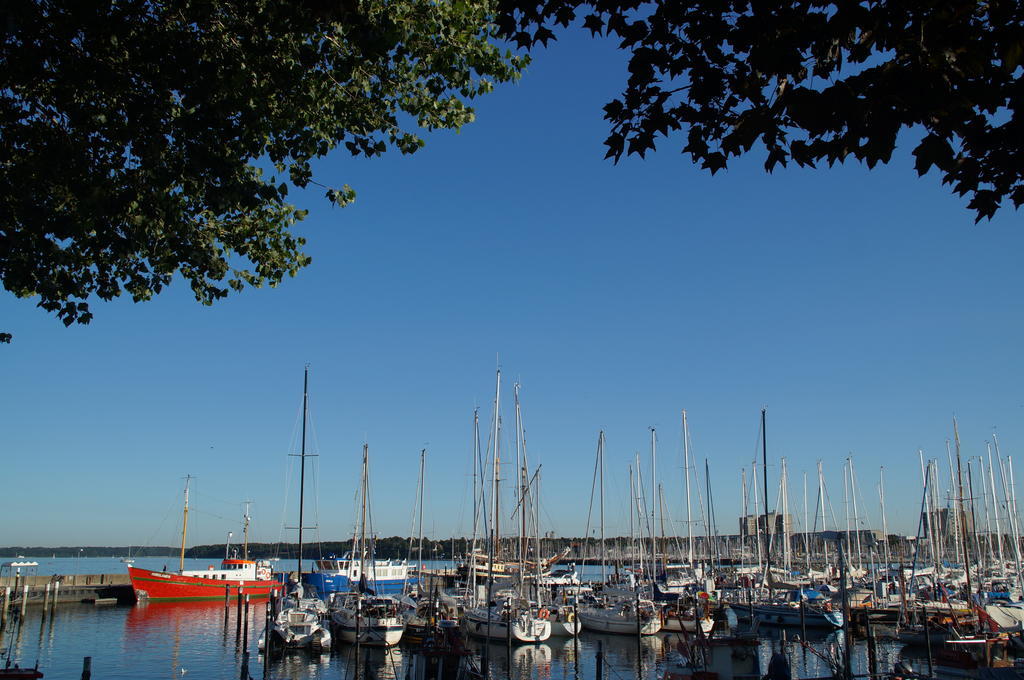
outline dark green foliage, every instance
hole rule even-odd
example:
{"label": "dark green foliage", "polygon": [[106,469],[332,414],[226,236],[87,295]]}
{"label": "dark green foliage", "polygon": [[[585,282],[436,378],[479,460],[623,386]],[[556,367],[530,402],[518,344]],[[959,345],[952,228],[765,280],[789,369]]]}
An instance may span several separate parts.
{"label": "dark green foliage", "polygon": [[67,325],[91,321],[90,297],[108,300],[127,292],[135,302],[150,299],[179,273],[205,305],[247,286],[275,285],[310,262],[290,227],[306,213],[287,202],[288,186],[322,185],[329,200],[342,206],[355,198],[347,184],[334,189],[313,181],[310,162],[342,144],[353,155],[374,156],[392,147],[409,154],[424,145],[418,134],[403,127],[457,128],[474,118],[466,101],[518,75],[524,61],[493,45],[490,0],[338,0],[187,0],[141,1],[6,0],[0,12],[0,281],[14,295],[33,298]]}
{"label": "dark green foliage", "polygon": [[579,23],[594,34],[612,37],[629,53],[629,76],[621,96],[604,108],[611,127],[606,154],[617,161],[624,154],[643,155],[675,131],[685,135],[681,150],[713,173],[757,145],[765,150],[767,171],[791,161],[803,166],[857,159],[870,167],[890,161],[900,130],[911,129],[925,133],[913,150],[919,175],[934,167],[957,195],[967,196],[978,220],[991,217],[1007,198],[1017,208],[1024,202],[1024,112],[1020,111],[1024,96],[1024,8],[1020,2],[893,0],[771,2],[736,0],[501,0],[499,25],[506,36],[525,48],[554,38],[553,28]]}

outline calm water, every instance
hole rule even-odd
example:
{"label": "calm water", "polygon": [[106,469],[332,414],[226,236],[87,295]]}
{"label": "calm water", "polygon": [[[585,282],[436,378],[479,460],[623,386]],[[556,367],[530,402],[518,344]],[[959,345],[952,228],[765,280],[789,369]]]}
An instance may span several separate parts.
{"label": "calm water", "polygon": [[[235,606],[226,611],[221,602],[201,603],[156,603],[127,606],[59,605],[54,615],[44,617],[39,608],[30,608],[21,626],[8,625],[1,643],[22,666],[38,663],[47,678],[80,678],[83,657],[92,656],[92,679],[98,680],[151,678],[169,680],[239,679],[248,650],[248,669],[254,678],[264,677],[263,659],[256,651],[256,642],[264,626],[264,603],[251,604],[248,625],[239,637]],[[569,640],[513,648],[510,656],[503,644],[490,645],[490,657],[494,676],[514,680],[595,678],[598,643],[605,655],[605,680],[636,678],[651,680],[661,677],[667,653],[675,646],[674,633],[644,638],[638,648],[635,638],[623,636],[601,636],[584,633],[576,646]],[[355,676],[352,647],[338,643],[330,655],[315,657],[298,651],[271,662],[270,677],[291,679],[326,678],[336,680]],[[782,648],[789,655],[795,677],[819,677],[831,674],[824,659],[795,643],[781,643],[778,629],[764,628],[760,652],[762,673],[773,651]],[[400,647],[391,651],[362,649],[363,678],[405,678],[411,654]],[[93,559],[78,560],[79,573],[114,573],[124,568],[117,558]],[[74,559],[42,560],[38,573],[75,573]],[[889,671],[898,657],[898,646],[879,645],[879,667]],[[835,636],[820,637],[810,645],[819,653],[838,653],[839,644]],[[856,645],[853,655],[855,673],[867,672],[866,646]],[[136,562],[141,566],[162,567],[165,560],[150,558]],[[210,561],[197,559],[187,566],[202,568]],[[281,561],[279,569],[294,567]]]}

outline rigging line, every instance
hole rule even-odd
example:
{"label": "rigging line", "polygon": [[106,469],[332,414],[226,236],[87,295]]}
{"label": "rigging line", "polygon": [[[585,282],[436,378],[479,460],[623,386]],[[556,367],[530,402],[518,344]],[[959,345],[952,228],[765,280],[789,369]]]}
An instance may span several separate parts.
{"label": "rigging line", "polygon": [[[594,470],[591,488],[586,526],[584,535],[583,558],[582,564],[585,566],[588,553],[591,523],[593,511],[594,494],[597,483],[600,458],[595,456]],[[599,448],[600,446],[600,436],[599,438]]]}
{"label": "rigging line", "polygon": [[168,505],[164,516],[151,536],[147,540],[143,547],[152,547],[152,542],[159,533],[163,531],[163,526],[172,512],[176,512],[180,510],[180,501],[179,492],[176,491],[171,502]]}

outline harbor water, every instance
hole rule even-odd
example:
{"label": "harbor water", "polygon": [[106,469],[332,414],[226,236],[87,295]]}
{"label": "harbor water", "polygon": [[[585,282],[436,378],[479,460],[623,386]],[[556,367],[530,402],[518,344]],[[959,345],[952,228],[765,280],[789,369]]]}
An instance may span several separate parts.
{"label": "harbor water", "polygon": [[[309,678],[407,678],[412,653],[403,646],[389,650],[361,648],[357,662],[354,647],[337,643],[332,653],[316,657],[306,652],[293,652],[272,660],[268,668],[256,645],[265,624],[265,601],[250,602],[247,625],[241,625],[234,600],[227,608],[223,602],[143,603],[128,605],[59,604],[51,613],[29,606],[24,621],[8,620],[1,647],[22,666],[38,665],[47,678],[81,678],[84,657],[91,657],[92,680],[155,678],[170,680],[234,680],[248,676],[301,680]],[[660,678],[679,640],[673,632],[642,638],[584,633],[575,644],[570,638],[510,648],[494,643],[486,649],[492,677],[512,680],[597,678],[598,654],[602,654],[603,680]],[[773,652],[782,651],[789,658],[794,678],[826,677],[832,675],[827,659],[840,657],[841,637],[835,633],[820,633],[804,644],[794,639],[797,630],[763,627],[758,630],[760,667],[764,673]],[[38,574],[115,573],[125,568],[119,559],[38,559]],[[900,645],[882,642],[878,645],[877,666],[881,672],[889,671],[900,657]],[[853,673],[859,675],[869,672],[867,646],[858,642],[852,649]],[[150,558],[136,561],[139,566],[161,568],[166,559]],[[203,569],[209,560],[198,560],[186,566]],[[478,655],[484,652],[480,643],[470,641],[470,646]],[[286,571],[290,565],[283,561],[277,567]]]}

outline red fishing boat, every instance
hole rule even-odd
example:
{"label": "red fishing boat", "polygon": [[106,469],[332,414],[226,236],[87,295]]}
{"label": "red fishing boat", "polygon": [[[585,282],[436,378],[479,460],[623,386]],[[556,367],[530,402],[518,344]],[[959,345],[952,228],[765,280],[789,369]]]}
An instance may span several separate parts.
{"label": "red fishing boat", "polygon": [[210,564],[206,570],[184,570],[185,541],[187,532],[189,485],[190,476],[186,478],[180,565],[178,572],[158,571],[128,565],[128,573],[137,599],[147,598],[151,600],[205,600],[223,599],[227,596],[236,596],[240,590],[251,597],[268,597],[272,590],[283,590],[283,584],[274,579],[270,563],[265,560],[248,560],[247,541],[249,517],[245,514],[245,546],[242,559],[225,557],[218,569]]}
{"label": "red fishing boat", "polygon": [[273,579],[269,562],[240,559],[225,559],[218,570],[211,565],[207,570],[183,570],[179,572],[156,571],[132,566],[127,567],[136,598],[147,598],[151,600],[185,600],[224,599],[226,591],[234,598],[239,588],[251,597],[267,597],[273,589],[282,590],[283,584]]}

